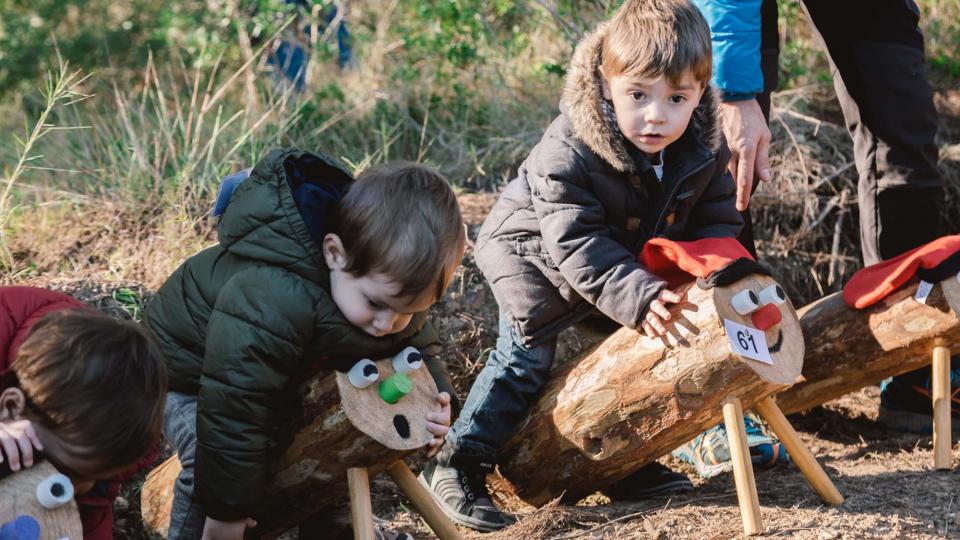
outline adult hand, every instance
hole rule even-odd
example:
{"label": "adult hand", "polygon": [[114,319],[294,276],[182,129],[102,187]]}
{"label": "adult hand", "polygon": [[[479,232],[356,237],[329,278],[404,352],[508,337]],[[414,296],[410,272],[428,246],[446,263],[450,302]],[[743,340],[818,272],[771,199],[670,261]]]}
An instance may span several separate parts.
{"label": "adult hand", "polygon": [[437,397],[437,402],[440,406],[440,410],[427,413],[426,417],[427,421],[427,430],[435,436],[429,443],[429,448],[427,456],[430,457],[437,453],[443,444],[451,422],[451,398],[449,394],[445,392],[440,392]]}
{"label": "adult hand", "polygon": [[769,149],[771,134],[758,102],[754,99],[740,101],[722,102],[720,110],[722,129],[732,154],[728,167],[736,182],[737,187],[736,202],[737,210],[742,211],[747,208],[751,195],[755,173],[763,181],[769,181],[771,177],[769,166]]}
{"label": "adult hand", "polygon": [[258,523],[251,518],[247,518],[236,521],[222,521],[207,517],[205,523],[202,536],[202,540],[243,540],[245,529],[255,527]]}

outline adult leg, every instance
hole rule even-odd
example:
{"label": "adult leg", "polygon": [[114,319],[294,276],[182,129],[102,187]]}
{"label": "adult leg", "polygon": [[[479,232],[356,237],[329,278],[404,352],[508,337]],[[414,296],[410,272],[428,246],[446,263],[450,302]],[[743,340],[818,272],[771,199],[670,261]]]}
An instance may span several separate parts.
{"label": "adult leg", "polygon": [[854,140],[854,155],[859,176],[858,193],[863,258],[866,266],[890,258],[937,238],[942,234],[939,218],[943,199],[943,180],[937,168],[938,153],[934,140],[937,124],[932,89],[925,75],[923,39],[918,27],[919,12],[912,0],[804,0],[803,4],[820,40],[827,49],[836,92],[849,130]]}
{"label": "adult leg", "polygon": [[[819,38],[827,50],[835,88],[847,125],[854,142],[854,156],[859,176],[858,189],[861,247],[865,265],[877,263],[934,240],[943,234],[940,219],[944,195],[942,178],[937,168],[938,152],[934,141],[937,125],[932,89],[925,75],[923,37],[918,27],[919,11],[912,0],[847,0],[840,2],[821,0],[804,0],[804,7]],[[900,375],[884,387],[882,403],[898,409],[929,413],[930,402],[915,390],[927,384],[929,370],[923,369]]]}

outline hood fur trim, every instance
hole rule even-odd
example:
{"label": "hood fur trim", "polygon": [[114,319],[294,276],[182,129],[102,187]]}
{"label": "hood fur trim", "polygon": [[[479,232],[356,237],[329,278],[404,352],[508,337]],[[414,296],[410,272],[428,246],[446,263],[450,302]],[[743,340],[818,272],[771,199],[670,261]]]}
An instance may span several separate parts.
{"label": "hood fur trim", "polygon": [[[573,55],[566,78],[562,100],[575,135],[595,153],[621,172],[633,171],[635,167],[626,146],[628,142],[619,131],[607,121],[602,108],[603,97],[600,70],[602,46],[609,24],[603,23],[581,40]],[[718,100],[716,91],[708,84],[699,105],[694,111],[688,131],[693,128],[698,139],[714,153],[719,149],[721,142],[721,131],[717,114]]]}

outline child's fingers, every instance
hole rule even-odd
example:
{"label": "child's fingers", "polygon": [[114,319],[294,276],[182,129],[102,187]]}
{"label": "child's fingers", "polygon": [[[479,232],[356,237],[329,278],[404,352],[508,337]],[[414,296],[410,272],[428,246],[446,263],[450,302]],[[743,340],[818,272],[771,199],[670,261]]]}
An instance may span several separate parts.
{"label": "child's fingers", "polygon": [[12,471],[18,471],[20,468],[20,458],[16,443],[12,436],[5,432],[0,432],[0,445],[8,463],[9,467]]}
{"label": "child's fingers", "polygon": [[25,432],[27,436],[31,442],[34,448],[41,451],[43,450],[43,446],[38,437],[36,433],[32,423],[28,422],[25,428]]}
{"label": "child's fingers", "polygon": [[443,407],[449,406],[451,399],[449,393],[445,392],[440,392],[437,396],[437,402]]}
{"label": "child's fingers", "polygon": [[659,336],[665,334],[666,330],[660,319],[656,315],[648,314],[647,319],[647,323],[650,325],[654,332],[653,336]]}
{"label": "child's fingers", "polygon": [[671,316],[670,312],[662,302],[658,301],[652,301],[649,306],[649,311],[648,315],[653,314],[664,320],[670,320]]}
{"label": "child's fingers", "polygon": [[446,425],[428,421],[426,425],[428,431],[432,434],[438,437],[442,437],[446,435],[450,428]]}
{"label": "child's fingers", "polygon": [[24,467],[29,467],[33,465],[33,448],[30,440],[24,433],[20,436],[15,438],[16,443],[19,448],[20,460]]}
{"label": "child's fingers", "polygon": [[661,301],[671,303],[677,303],[683,300],[683,296],[676,293],[667,289],[665,289],[660,292],[659,298]]}

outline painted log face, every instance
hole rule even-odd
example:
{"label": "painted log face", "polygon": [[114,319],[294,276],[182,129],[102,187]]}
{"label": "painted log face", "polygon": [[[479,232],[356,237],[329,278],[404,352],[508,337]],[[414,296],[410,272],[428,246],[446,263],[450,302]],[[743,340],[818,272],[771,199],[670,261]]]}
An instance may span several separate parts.
{"label": "painted log face", "polygon": [[945,346],[955,351],[960,350],[960,282],[952,277],[936,285],[923,303],[914,300],[919,283],[915,282],[893,293],[877,303],[862,310],[851,308],[844,301],[840,292],[833,294],[799,309],[801,325],[808,343],[805,355],[803,371],[804,381],[777,395],[776,402],[786,414],[806,410],[871,384],[876,384],[888,377],[930,365],[934,346]]}
{"label": "painted log face", "polygon": [[[64,538],[72,540],[83,540],[82,527],[76,503],[71,497],[58,496],[68,489],[72,491],[72,487],[57,488],[57,479],[53,477],[60,474],[49,462],[44,461],[0,479],[0,528],[20,517],[26,517],[34,520],[40,531],[39,540],[58,540]],[[46,496],[38,496],[38,487]]]}
{"label": "painted log face", "polygon": [[[738,397],[746,408],[797,380],[802,368],[804,340],[793,305],[785,295],[778,304],[768,289],[779,285],[770,277],[752,274],[728,286],[706,290],[687,285],[685,302],[672,307],[667,337],[652,339],[624,327],[590,350],[555,370],[536,404],[500,453],[501,472],[525,501],[538,506],[562,494],[573,501],[625,477],[722,420],[721,401],[728,396]],[[726,329],[731,326],[742,330],[741,340],[768,352],[770,364],[736,354]],[[731,299],[747,289],[758,298],[756,309],[738,313]],[[765,311],[760,320],[765,329],[756,327],[754,313]],[[762,291],[769,304],[758,304]]]}
{"label": "painted log face", "polygon": [[[287,431],[291,434],[283,451],[276,460],[273,474],[261,512],[256,517],[259,526],[248,535],[255,537],[269,537],[281,533],[323,510],[327,506],[347,494],[347,468],[366,467],[372,477],[414,450],[424,446],[432,437],[426,429],[426,413],[439,407],[436,401],[438,390],[426,367],[417,367],[402,374],[410,383],[409,389],[394,404],[384,401],[383,395],[396,396],[396,382],[393,357],[374,361],[378,373],[376,382],[363,388],[353,385],[348,373],[322,372],[305,383],[299,388],[300,416],[293,420]],[[148,528],[165,536],[168,527],[173,484],[181,469],[177,457],[173,456],[149,474],[141,495],[142,513]],[[380,390],[385,381],[394,381],[389,390]]]}

